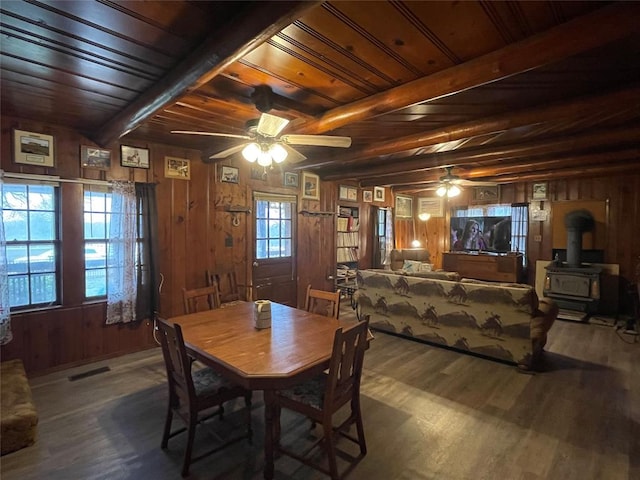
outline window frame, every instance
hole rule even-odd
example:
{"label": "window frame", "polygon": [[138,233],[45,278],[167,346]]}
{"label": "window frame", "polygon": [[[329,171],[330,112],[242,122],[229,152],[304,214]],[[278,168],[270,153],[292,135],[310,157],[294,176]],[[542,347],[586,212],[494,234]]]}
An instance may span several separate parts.
{"label": "window frame", "polygon": [[[27,212],[27,240],[6,239],[6,224],[5,228],[5,242],[7,247],[24,245],[27,253],[26,272],[13,273],[8,269],[10,311],[15,313],[53,307],[62,305],[62,257],[61,234],[62,222],[61,218],[62,202],[60,185],[56,181],[48,182],[23,180],[5,179],[4,186],[5,192],[8,185],[26,186],[27,196],[30,188],[38,186],[47,186],[52,188],[53,209],[32,209],[27,201],[27,209],[4,208],[4,198],[0,200],[0,208],[4,216],[4,211],[20,211]],[[32,240],[30,216],[32,212],[49,212],[53,214],[53,239],[39,240]],[[33,302],[33,276],[52,273],[54,277],[54,297],[51,301],[39,302]],[[45,271],[32,271],[31,251],[34,245],[52,245],[54,253],[53,269]],[[12,296],[12,290],[11,286],[12,278],[23,277],[27,277],[28,303],[19,305],[11,304]]]}
{"label": "window frame", "polygon": [[[107,300],[107,288],[108,276],[107,259],[108,245],[110,237],[109,232],[109,227],[111,219],[111,201],[112,189],[108,186],[98,186],[91,184],[84,184],[83,189],[82,218],[83,235],[82,239],[84,255],[83,254],[84,263],[83,272],[84,276],[83,281],[83,290],[82,294],[85,301]],[[86,234],[87,230],[86,216],[89,214],[100,214],[105,216],[104,237],[95,237],[87,238]],[[88,296],[88,286],[89,272],[97,271],[104,270],[104,294]],[[98,244],[101,244],[104,251],[104,260],[102,265],[96,266],[88,267],[86,257],[87,247]],[[86,210],[86,194],[104,194],[104,211],[92,210]]]}

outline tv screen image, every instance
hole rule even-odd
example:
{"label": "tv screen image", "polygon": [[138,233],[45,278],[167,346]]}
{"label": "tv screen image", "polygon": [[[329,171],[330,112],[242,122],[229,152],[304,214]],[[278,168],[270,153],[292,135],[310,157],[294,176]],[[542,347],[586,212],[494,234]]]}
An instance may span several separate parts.
{"label": "tv screen image", "polygon": [[480,216],[476,217],[451,217],[451,251],[483,251],[503,253],[511,250],[511,216]]}

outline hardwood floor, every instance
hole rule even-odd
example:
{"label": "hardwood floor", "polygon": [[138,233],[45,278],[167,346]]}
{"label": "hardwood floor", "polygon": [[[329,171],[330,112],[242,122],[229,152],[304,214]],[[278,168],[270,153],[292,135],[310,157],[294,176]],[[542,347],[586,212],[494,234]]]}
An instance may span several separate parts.
{"label": "hardwood floor", "polygon": [[[557,321],[551,331],[542,373],[531,375],[520,373],[512,366],[378,333],[367,353],[361,390],[368,454],[347,478],[352,479],[537,479],[616,480],[640,478],[640,343],[630,344],[631,336],[620,338],[612,327]],[[171,440],[167,452],[160,449],[166,398],[165,372],[159,348],[31,379],[33,395],[40,416],[38,440],[35,445],[0,458],[2,480],[103,479],[160,480],[179,478],[184,444],[182,437]],[[263,413],[261,393],[256,391],[253,404],[254,444],[241,443],[193,464],[190,479],[262,479]],[[326,477],[285,457],[276,460],[276,479],[322,479]],[[307,420],[285,413],[283,419],[284,443],[297,444],[313,435]],[[72,381],[67,377],[108,365],[109,371]],[[242,421],[239,411],[225,416],[224,426]],[[195,444],[206,447],[207,439],[201,435]]]}

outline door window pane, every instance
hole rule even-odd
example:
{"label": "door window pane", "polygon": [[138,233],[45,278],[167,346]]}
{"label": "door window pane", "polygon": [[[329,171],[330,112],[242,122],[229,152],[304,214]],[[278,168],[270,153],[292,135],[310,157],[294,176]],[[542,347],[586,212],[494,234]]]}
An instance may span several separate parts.
{"label": "door window pane", "polygon": [[256,204],[256,257],[259,259],[288,257],[292,255],[292,214],[293,208],[291,202],[283,202],[260,200]]}

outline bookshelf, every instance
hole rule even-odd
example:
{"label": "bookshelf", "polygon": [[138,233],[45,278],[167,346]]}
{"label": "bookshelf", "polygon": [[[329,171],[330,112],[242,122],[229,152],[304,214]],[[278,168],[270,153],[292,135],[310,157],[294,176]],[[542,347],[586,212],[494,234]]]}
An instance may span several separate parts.
{"label": "bookshelf", "polygon": [[356,287],[356,274],[358,266],[359,254],[359,208],[351,206],[339,206],[336,222],[336,256],[337,270],[335,280],[335,288],[340,288],[345,295],[352,295]]}

